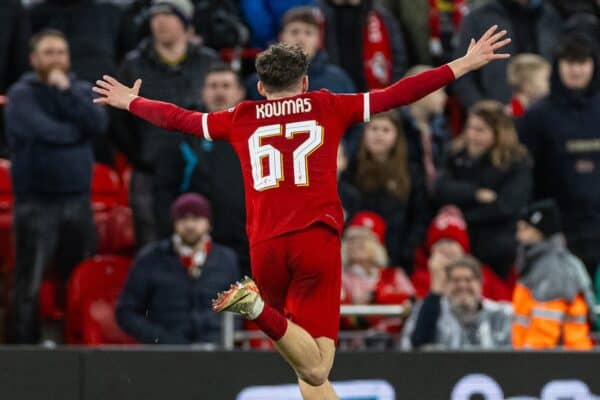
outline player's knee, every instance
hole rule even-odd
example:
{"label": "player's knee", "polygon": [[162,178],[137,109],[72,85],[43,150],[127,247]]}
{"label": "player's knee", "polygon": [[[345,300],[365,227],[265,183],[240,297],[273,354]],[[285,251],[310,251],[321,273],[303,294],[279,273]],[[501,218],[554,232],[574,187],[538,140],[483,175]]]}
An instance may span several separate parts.
{"label": "player's knee", "polygon": [[328,380],[328,376],[329,372],[326,368],[318,366],[320,367],[309,368],[303,371],[299,371],[300,379],[312,386],[320,386],[324,384]]}

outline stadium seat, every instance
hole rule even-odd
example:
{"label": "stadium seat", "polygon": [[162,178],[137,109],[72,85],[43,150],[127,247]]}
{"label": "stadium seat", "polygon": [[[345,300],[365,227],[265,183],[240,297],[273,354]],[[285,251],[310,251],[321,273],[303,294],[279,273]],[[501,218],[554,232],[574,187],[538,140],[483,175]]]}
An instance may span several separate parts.
{"label": "stadium seat", "polygon": [[126,196],[125,191],[118,174],[114,170],[107,166],[100,164],[95,164],[93,170],[91,193],[92,203],[94,211],[99,211],[107,209],[117,205],[126,205]]}
{"label": "stadium seat", "polygon": [[93,171],[92,188],[92,205],[94,213],[94,220],[97,228],[98,238],[98,254],[128,254],[134,249],[135,241],[132,213],[131,209],[127,206],[128,196],[126,188],[116,171],[102,164],[96,164]]}
{"label": "stadium seat", "polygon": [[[91,258],[82,262],[75,270],[68,284],[67,297],[66,330],[65,334],[66,344],[80,344],[85,343],[86,337],[93,344],[99,344],[103,339],[110,340],[110,343],[130,343],[131,339],[127,338],[125,334],[120,331],[114,320],[114,306],[126,279],[132,261],[128,257],[103,255]],[[107,313],[109,307],[111,312]]]}
{"label": "stadium seat", "polygon": [[12,187],[10,171],[10,161],[6,160],[0,159],[0,282],[1,286],[0,293],[0,302],[6,305],[8,304],[9,293],[12,280],[12,270],[15,262],[14,243],[14,237],[12,228],[13,220],[12,210],[14,201]]}

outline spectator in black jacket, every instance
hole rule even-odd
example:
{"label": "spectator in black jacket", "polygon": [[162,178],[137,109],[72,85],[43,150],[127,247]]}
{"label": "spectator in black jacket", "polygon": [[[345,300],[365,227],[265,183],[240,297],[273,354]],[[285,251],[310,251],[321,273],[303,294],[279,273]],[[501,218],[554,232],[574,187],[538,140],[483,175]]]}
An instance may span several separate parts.
{"label": "spectator in black jacket", "polygon": [[66,280],[75,266],[84,258],[93,253],[95,237],[90,200],[90,189],[93,161],[92,139],[105,131],[107,124],[105,110],[92,104],[91,85],[69,75],[69,51],[65,37],[59,31],[42,31],[31,40],[31,61],[34,72],[25,74],[8,92],[9,101],[6,110],[6,132],[11,154],[13,188],[15,196],[14,221],[16,237],[16,274],[14,308],[15,330],[12,340],[19,343],[35,343],[39,340],[38,303],[38,291],[45,270],[53,261],[62,279]]}
{"label": "spectator in black jacket", "polygon": [[[89,82],[93,82],[104,73],[114,75],[117,70],[119,51],[118,42],[122,11],[116,4],[94,0],[46,0],[33,6],[29,10],[32,28],[34,33],[38,32],[44,29],[55,29],[64,33],[69,43],[73,71],[78,78]],[[108,164],[112,164],[114,160],[113,148],[110,144],[107,135],[96,137],[94,143],[95,160]]]}
{"label": "spectator in black jacket", "polygon": [[325,17],[325,47],[332,61],[344,69],[351,77],[359,91],[381,88],[394,82],[403,76],[407,67],[407,53],[404,37],[396,19],[380,4],[375,0],[318,0]]}
{"label": "spectator in black jacket", "polygon": [[[157,161],[154,184],[155,214],[161,235],[168,235],[173,229],[164,211],[179,194],[189,191],[197,192],[207,197],[213,205],[213,214],[214,226],[213,235],[216,241],[234,249],[240,261],[240,267],[244,273],[250,274],[248,244],[245,228],[246,220],[243,181],[239,159],[230,144],[224,141],[209,142],[204,139],[187,136],[180,142],[178,147],[163,150],[162,155]],[[245,92],[239,76],[226,64],[215,64],[207,71],[201,92],[201,99],[204,111],[211,112],[225,110],[235,106],[244,98]]]}
{"label": "spectator in black jacket", "polygon": [[371,121],[365,126],[362,143],[359,149],[357,158],[349,167],[344,177],[358,188],[361,194],[361,209],[376,212],[383,217],[388,227],[385,242],[390,258],[390,264],[401,266],[410,271],[413,264],[413,255],[416,248],[423,240],[427,229],[429,209],[424,181],[420,167],[409,162],[407,140],[394,112],[389,112],[373,116]]}
{"label": "spectator in black jacket", "polygon": [[565,37],[558,49],[552,75],[550,95],[529,109],[520,122],[519,127],[521,138],[530,151],[535,161],[535,199],[549,198],[555,199],[563,216],[565,234],[571,251],[585,263],[592,277],[600,260],[600,185],[600,131],[600,77],[598,51],[595,44],[587,37],[577,34]]}
{"label": "spectator in black jacket", "polygon": [[[189,0],[154,0],[150,10],[152,38],[143,41],[136,50],[129,53],[121,68],[120,77],[124,83],[131,83],[140,77],[145,83],[140,95],[177,104],[183,107],[190,107],[196,104],[206,72],[212,63],[217,60],[217,55],[213,50],[189,43],[187,32],[193,13],[193,6]],[[116,123],[114,141],[128,157],[134,168],[132,179],[130,200],[134,215],[136,238],[139,247],[158,238],[154,211],[152,189],[157,163],[164,151],[169,152],[181,145],[183,135],[174,135],[123,112],[116,112]],[[163,208],[162,213],[168,211]]]}
{"label": "spectator in black jacket", "polygon": [[0,3],[0,25],[2,28],[0,31],[0,95],[5,94],[8,87],[18,79],[27,68],[27,49],[30,32],[30,25],[28,16],[19,0],[5,0]]}
{"label": "spectator in black jacket", "polygon": [[9,86],[17,80],[28,67],[27,60],[27,45],[30,34],[30,28],[29,19],[19,0],[6,0],[0,3],[0,40],[0,157],[6,157],[8,153],[5,137],[3,133],[3,124],[2,109],[6,101],[5,94]]}
{"label": "spectator in black jacket", "polygon": [[[455,54],[462,54],[467,49],[472,38],[478,37],[491,25],[496,24],[502,29],[506,29],[513,42],[507,46],[507,53],[516,54],[525,52],[539,54],[550,61],[553,50],[560,36],[562,25],[561,17],[548,0],[492,0],[487,3],[475,9],[464,18],[459,35],[459,42]],[[510,89],[506,79],[506,71],[508,60],[503,60],[465,77],[455,82],[455,92],[464,107],[470,107],[478,101],[485,99],[494,99],[507,104],[511,97]]]}
{"label": "spectator in black jacket", "polygon": [[467,222],[473,254],[485,264],[489,265],[500,277],[506,277],[514,263],[516,253],[515,224],[520,211],[529,201],[532,183],[530,161],[525,148],[519,143],[512,120],[505,112],[504,105],[496,101],[486,100],[478,103],[470,109],[469,114],[463,135],[457,139],[448,153],[444,168],[440,172],[434,194],[440,205],[454,204],[461,209]]}
{"label": "spectator in black jacket", "polygon": [[178,198],[172,206],[171,213],[175,233],[172,238],[163,240],[150,244],[141,251],[134,264],[119,299],[116,310],[117,321],[124,331],[140,342],[147,344],[176,344],[209,343],[218,344],[222,317],[211,310],[211,300],[218,292],[228,288],[231,282],[239,278],[237,259],[233,251],[212,241],[209,233],[211,229],[211,214],[210,205],[204,197],[193,193],[188,193]]}

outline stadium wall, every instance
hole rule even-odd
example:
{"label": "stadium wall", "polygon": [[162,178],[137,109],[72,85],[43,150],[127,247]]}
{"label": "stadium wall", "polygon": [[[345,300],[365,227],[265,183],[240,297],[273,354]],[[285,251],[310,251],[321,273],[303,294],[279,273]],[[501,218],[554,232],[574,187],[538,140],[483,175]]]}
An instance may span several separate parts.
{"label": "stadium wall", "polygon": [[[144,349],[69,349],[43,350],[31,348],[0,348],[0,398],[14,400],[196,400],[246,399],[239,394],[245,389],[256,386],[294,384],[291,371],[276,354],[265,352],[208,352],[185,349],[162,348]],[[332,381],[385,381],[395,392],[395,397],[360,397],[361,400],[398,399],[441,399],[462,400],[483,399],[487,400],[524,399],[558,400],[566,398],[576,400],[600,399],[600,381],[597,377],[597,366],[600,359],[600,353],[564,353],[560,352],[536,353],[482,353],[478,352],[454,353],[432,353],[361,352],[339,354],[332,375]],[[358,397],[343,397],[349,400]]]}

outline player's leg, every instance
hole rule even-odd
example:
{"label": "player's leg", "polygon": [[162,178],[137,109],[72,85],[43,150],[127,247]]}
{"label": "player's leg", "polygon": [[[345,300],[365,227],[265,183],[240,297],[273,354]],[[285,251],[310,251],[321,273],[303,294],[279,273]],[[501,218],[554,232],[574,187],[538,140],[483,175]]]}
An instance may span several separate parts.
{"label": "player's leg", "polygon": [[277,343],[278,348],[298,373],[299,378],[309,385],[314,387],[311,392],[320,391],[321,398],[329,399],[337,397],[325,397],[323,393],[333,392],[327,382],[328,376],[333,364],[335,353],[335,342],[337,338],[339,326],[341,271],[341,246],[338,234],[329,227],[320,224],[295,234],[289,262],[293,274],[287,293],[286,305],[291,321],[285,334]]}

